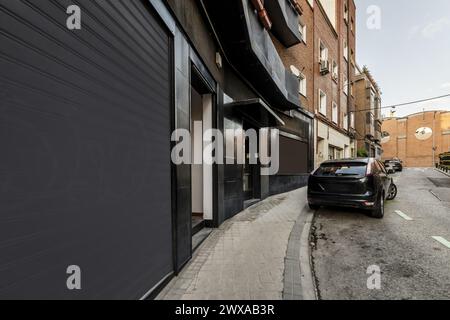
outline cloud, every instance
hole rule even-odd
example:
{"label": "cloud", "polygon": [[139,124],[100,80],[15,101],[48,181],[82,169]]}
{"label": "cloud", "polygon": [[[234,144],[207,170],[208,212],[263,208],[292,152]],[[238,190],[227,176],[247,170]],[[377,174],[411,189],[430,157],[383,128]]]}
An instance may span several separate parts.
{"label": "cloud", "polygon": [[442,89],[449,89],[450,87],[450,82],[446,82],[448,83],[443,83],[441,86]]}
{"label": "cloud", "polygon": [[446,29],[450,29],[450,19],[445,17],[438,19],[433,21],[425,25],[415,25],[410,28],[408,32],[408,39],[410,40],[416,37],[416,36],[420,36],[427,39],[432,39],[438,34],[446,30]]}
{"label": "cloud", "polygon": [[450,19],[446,18],[442,18],[428,24],[420,30],[421,35],[425,38],[431,39],[435,37],[438,33],[442,32],[446,29],[450,27]]}

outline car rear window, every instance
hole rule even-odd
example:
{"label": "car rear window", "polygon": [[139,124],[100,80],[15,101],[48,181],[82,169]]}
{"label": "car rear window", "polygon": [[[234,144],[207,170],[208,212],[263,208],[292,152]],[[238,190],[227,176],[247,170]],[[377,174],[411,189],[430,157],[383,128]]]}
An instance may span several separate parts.
{"label": "car rear window", "polygon": [[322,164],[318,170],[313,174],[316,176],[324,176],[322,177],[331,176],[329,177],[338,176],[365,176],[367,169],[367,163],[328,163],[326,164]]}

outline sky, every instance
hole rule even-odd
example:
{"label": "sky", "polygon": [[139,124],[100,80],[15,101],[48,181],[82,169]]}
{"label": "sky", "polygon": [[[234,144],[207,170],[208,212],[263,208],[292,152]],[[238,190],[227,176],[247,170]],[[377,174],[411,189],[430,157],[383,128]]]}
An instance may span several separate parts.
{"label": "sky", "polygon": [[[357,8],[357,41],[356,60],[361,67],[367,65],[382,91],[382,105],[387,106],[444,95],[450,93],[450,0],[355,0]],[[402,107],[398,107],[395,115],[400,117],[425,110],[450,110],[450,97],[438,100]],[[377,28],[377,8],[379,8],[379,28]],[[389,114],[390,109],[385,109],[382,113]]]}

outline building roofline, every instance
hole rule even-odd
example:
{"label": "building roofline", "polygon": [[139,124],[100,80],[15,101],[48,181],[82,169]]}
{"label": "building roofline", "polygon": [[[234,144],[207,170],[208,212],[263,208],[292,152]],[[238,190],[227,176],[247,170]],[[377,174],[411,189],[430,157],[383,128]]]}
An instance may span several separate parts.
{"label": "building roofline", "polygon": [[406,116],[400,117],[386,117],[382,120],[398,120],[407,119],[421,114],[438,113],[436,112],[443,113],[450,113],[450,110],[430,110],[428,111],[423,111],[414,113]]}

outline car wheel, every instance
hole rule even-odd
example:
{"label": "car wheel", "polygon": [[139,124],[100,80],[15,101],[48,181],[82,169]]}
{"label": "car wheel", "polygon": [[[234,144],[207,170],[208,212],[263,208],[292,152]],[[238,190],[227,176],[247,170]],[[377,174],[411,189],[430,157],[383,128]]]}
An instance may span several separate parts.
{"label": "car wheel", "polygon": [[371,215],[374,218],[380,219],[384,218],[384,195],[382,194],[374,210],[372,210]]}
{"label": "car wheel", "polygon": [[320,209],[320,206],[318,205],[314,205],[309,203],[309,208],[314,211],[316,211]]}
{"label": "car wheel", "polygon": [[387,200],[394,200],[396,198],[398,190],[397,191],[397,187],[396,185],[392,183],[389,189]]}

